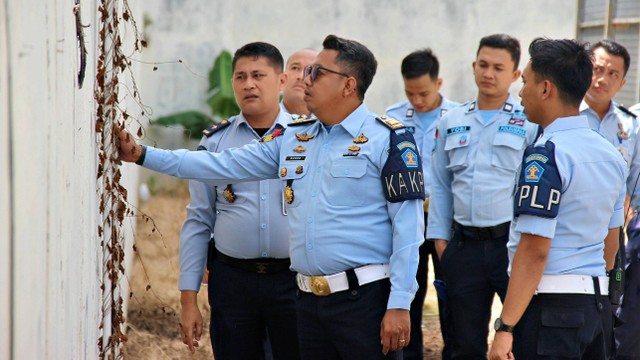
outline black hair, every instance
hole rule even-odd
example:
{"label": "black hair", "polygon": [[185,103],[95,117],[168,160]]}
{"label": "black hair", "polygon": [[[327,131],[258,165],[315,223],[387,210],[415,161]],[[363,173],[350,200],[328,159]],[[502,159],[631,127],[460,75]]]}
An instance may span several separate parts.
{"label": "black hair", "polygon": [[558,89],[560,99],[568,105],[579,106],[591,84],[593,68],[592,61],[592,53],[588,48],[588,44],[582,43],[575,40],[555,40],[544,38],[535,38],[530,45],[529,50],[531,68],[536,77],[535,81],[550,80]]}
{"label": "black hair", "polygon": [[328,50],[334,50],[338,52],[336,59],[336,63],[342,67],[342,71],[356,78],[358,94],[361,100],[363,100],[366,92],[372,81],[377,69],[377,62],[372,52],[365,46],[355,41],[341,38],[334,35],[328,35],[323,42],[323,49]]}
{"label": "black hair", "polygon": [[232,62],[232,70],[235,70],[236,63],[240,58],[251,57],[256,60],[260,57],[264,57],[276,71],[276,73],[283,73],[284,60],[279,50],[274,46],[268,43],[262,42],[253,42],[245,45],[238,49],[234,54]]}
{"label": "black hair", "polygon": [[401,72],[404,79],[414,79],[428,74],[433,81],[437,80],[439,73],[439,62],[437,58],[433,53],[431,49],[428,48],[415,51],[406,56],[401,63]]}
{"label": "black hair", "polygon": [[483,37],[480,41],[476,56],[479,54],[480,50],[484,47],[488,47],[492,48],[503,49],[509,52],[514,63],[514,71],[518,68],[521,54],[521,50],[519,41],[515,38],[505,34],[494,34]]}
{"label": "black hair", "polygon": [[626,76],[630,66],[630,56],[626,48],[622,45],[612,40],[608,40],[604,39],[596,43],[590,48],[592,52],[598,48],[602,48],[610,55],[622,57],[624,62],[624,76]]}

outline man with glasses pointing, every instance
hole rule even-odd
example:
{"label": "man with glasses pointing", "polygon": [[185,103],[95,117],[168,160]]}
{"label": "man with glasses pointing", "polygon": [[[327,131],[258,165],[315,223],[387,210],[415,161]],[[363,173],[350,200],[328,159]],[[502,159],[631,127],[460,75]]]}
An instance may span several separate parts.
{"label": "man with glasses pointing", "polygon": [[297,301],[298,327],[302,359],[382,359],[391,357],[410,342],[409,308],[417,287],[415,277],[418,261],[418,248],[423,240],[424,223],[422,205],[424,190],[421,159],[413,137],[400,122],[370,113],[363,103],[365,93],[375,74],[377,63],[372,53],[362,44],[330,35],[323,42],[323,49],[312,66],[305,69],[305,102],[316,118],[298,119],[289,124],[286,130],[239,148],[226,150],[220,154],[182,150],[166,151],[137,145],[126,131],[121,132],[120,158],[166,174],[213,183],[224,183],[276,178],[283,180],[283,200],[288,213],[291,233],[290,256],[300,290]]}

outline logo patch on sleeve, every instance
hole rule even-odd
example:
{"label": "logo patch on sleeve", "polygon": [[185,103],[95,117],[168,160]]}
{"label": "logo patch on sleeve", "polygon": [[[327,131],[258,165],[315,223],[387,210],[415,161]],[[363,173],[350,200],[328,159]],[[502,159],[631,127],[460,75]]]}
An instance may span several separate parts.
{"label": "logo patch on sleeve", "polygon": [[514,214],[517,216],[524,214],[547,218],[555,218],[558,214],[562,192],[562,182],[555,159],[555,143],[548,141],[542,146],[535,147],[533,144],[526,148],[523,158],[523,162],[519,176],[514,201]]}
{"label": "logo patch on sleeve", "polygon": [[390,145],[388,158],[382,170],[381,179],[385,198],[390,202],[400,202],[408,200],[419,199],[423,200],[425,197],[424,182],[424,176],[422,170],[422,162],[412,134],[406,131],[400,134],[395,131],[391,131],[390,138]]}

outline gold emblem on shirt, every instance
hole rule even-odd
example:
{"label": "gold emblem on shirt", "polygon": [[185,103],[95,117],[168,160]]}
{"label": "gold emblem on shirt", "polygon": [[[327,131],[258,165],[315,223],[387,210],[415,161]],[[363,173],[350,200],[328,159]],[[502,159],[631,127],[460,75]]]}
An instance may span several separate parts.
{"label": "gold emblem on shirt", "polygon": [[306,149],[304,146],[300,145],[298,146],[296,146],[293,150],[294,152],[299,153],[303,153],[307,150]]}
{"label": "gold emblem on shirt", "polygon": [[232,189],[232,188],[231,184],[228,184],[226,188],[223,191],[223,195],[226,201],[230,203],[232,203],[235,201],[236,197]]}
{"label": "gold emblem on shirt", "polygon": [[287,185],[283,191],[284,195],[284,198],[287,203],[288,204],[292,204],[294,200],[294,192],[291,186]]}
{"label": "gold emblem on shirt", "polygon": [[354,138],[353,142],[357,144],[360,144],[368,142],[368,138],[362,133],[355,138]]}
{"label": "gold emblem on shirt", "polygon": [[282,177],[286,177],[287,173],[287,168],[283,167],[280,171],[280,176]]}
{"label": "gold emblem on shirt", "polygon": [[299,134],[301,133],[296,133],[295,135],[298,140],[304,142],[306,142],[314,138],[315,137],[314,135],[310,135],[306,133]]}

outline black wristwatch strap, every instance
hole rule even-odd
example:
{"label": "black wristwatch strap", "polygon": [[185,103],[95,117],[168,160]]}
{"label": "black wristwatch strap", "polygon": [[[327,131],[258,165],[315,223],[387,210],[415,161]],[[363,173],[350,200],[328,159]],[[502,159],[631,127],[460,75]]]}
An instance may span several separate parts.
{"label": "black wristwatch strap", "polygon": [[141,148],[141,155],[139,159],[135,162],[138,165],[143,165],[146,155],[146,150],[147,152],[146,146],[142,145]]}

